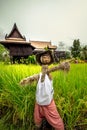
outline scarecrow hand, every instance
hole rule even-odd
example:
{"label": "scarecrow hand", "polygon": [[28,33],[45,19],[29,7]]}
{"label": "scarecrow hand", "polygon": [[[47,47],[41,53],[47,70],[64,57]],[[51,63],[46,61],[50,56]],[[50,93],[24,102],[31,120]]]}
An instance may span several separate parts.
{"label": "scarecrow hand", "polygon": [[69,62],[65,62],[61,63],[58,67],[60,70],[63,70],[67,72],[70,70],[70,66]]}
{"label": "scarecrow hand", "polygon": [[24,85],[29,83],[29,82],[28,78],[26,78],[20,81],[20,85]]}
{"label": "scarecrow hand", "polygon": [[39,75],[40,74],[35,74],[35,75],[25,78],[20,81],[20,85],[23,85],[30,84],[35,81],[38,81]]}

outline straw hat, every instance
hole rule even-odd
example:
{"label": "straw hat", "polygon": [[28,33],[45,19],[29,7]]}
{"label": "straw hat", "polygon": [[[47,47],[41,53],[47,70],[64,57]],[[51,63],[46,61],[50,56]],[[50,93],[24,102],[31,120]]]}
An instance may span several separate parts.
{"label": "straw hat", "polygon": [[37,62],[41,65],[49,65],[53,63],[54,61],[52,53],[49,49],[48,51],[43,51],[39,53],[36,54],[36,58]]}

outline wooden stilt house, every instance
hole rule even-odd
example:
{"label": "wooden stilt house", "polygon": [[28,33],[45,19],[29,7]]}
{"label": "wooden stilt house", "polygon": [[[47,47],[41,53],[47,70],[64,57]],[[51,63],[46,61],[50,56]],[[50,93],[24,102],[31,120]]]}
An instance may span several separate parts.
{"label": "wooden stilt house", "polygon": [[48,48],[55,51],[56,47],[57,48],[56,46],[51,44],[51,41],[39,41],[29,40],[27,43],[25,36],[24,36],[20,33],[18,28],[16,24],[16,22],[13,26],[12,30],[11,31],[8,35],[6,33],[5,40],[1,41],[0,42],[0,43],[6,47],[9,51],[10,58],[12,63],[16,63],[14,62],[17,61],[20,63],[20,59],[23,58],[25,59],[29,57],[27,56],[33,55],[31,54],[36,54],[41,51],[45,48]]}
{"label": "wooden stilt house", "polygon": [[9,51],[11,62],[13,62],[14,63],[17,59],[20,63],[20,59],[22,58],[26,58],[30,55],[32,55],[32,51],[36,48],[32,46],[31,45],[28,41],[27,43],[25,36],[22,36],[17,27],[16,23],[15,23],[11,31],[8,35],[6,33],[5,40],[1,41],[0,42],[0,43],[6,47]]}

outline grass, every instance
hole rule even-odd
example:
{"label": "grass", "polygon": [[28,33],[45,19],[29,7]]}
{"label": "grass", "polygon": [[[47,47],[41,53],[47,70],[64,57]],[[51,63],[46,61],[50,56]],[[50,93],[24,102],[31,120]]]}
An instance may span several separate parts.
{"label": "grass", "polygon": [[[0,129],[9,130],[32,130],[34,129],[34,125],[33,114],[34,110],[35,98],[36,82],[31,85],[27,85],[25,88],[23,85],[23,87],[19,85],[20,80],[31,75],[35,74],[40,72],[41,67],[37,65],[6,65],[0,64]],[[69,73],[68,74],[60,71],[54,72],[52,73],[54,86],[54,99],[58,110],[60,114],[64,121],[65,126],[67,130],[73,130],[77,127],[82,130],[86,130],[87,126],[87,64],[71,64],[71,68]]]}

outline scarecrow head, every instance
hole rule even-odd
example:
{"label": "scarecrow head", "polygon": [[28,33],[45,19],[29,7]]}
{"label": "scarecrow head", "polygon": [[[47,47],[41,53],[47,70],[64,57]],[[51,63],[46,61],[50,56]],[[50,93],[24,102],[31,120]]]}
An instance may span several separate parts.
{"label": "scarecrow head", "polygon": [[36,58],[36,59],[39,64],[39,65],[43,66],[41,65],[49,65],[53,63],[54,61],[53,57],[52,52],[48,50],[49,51],[42,51],[44,52],[37,53]]}

